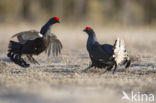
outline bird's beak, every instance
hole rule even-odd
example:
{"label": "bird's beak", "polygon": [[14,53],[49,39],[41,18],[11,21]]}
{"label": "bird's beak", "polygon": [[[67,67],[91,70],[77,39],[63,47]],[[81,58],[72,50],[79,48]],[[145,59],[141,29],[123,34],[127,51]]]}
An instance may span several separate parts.
{"label": "bird's beak", "polygon": [[60,23],[60,21],[57,22]]}
{"label": "bird's beak", "polygon": [[86,29],[85,29],[82,31],[86,32]]}

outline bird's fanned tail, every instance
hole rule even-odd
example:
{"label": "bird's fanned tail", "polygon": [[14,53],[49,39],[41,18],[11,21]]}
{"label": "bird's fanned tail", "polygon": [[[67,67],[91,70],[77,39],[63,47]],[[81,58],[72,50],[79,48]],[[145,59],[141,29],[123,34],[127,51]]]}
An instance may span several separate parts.
{"label": "bird's fanned tail", "polygon": [[113,58],[114,58],[117,65],[121,64],[125,64],[126,66],[125,65],[126,68],[130,66],[131,60],[130,62],[130,57],[129,57],[127,52],[125,46],[124,40],[120,40],[119,37],[115,42],[114,47]]}
{"label": "bird's fanned tail", "polygon": [[15,63],[22,67],[29,67],[30,65],[26,63],[26,61],[22,58],[21,57],[20,48],[21,50],[22,44],[18,43],[19,42],[10,41],[9,46],[9,48],[7,56]]}

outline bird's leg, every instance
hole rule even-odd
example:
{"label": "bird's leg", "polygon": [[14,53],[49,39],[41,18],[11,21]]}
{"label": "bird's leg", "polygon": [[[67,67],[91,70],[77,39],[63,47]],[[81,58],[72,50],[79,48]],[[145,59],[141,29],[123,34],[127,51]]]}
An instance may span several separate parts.
{"label": "bird's leg", "polygon": [[106,70],[108,71],[112,71],[111,70],[113,67],[113,65],[109,66],[108,66]]}
{"label": "bird's leg", "polygon": [[114,74],[117,68],[117,64],[116,63],[113,71],[113,75]]}
{"label": "bird's leg", "polygon": [[127,60],[125,68],[128,68],[130,65],[131,64],[131,60]]}
{"label": "bird's leg", "polygon": [[106,73],[108,70],[107,69],[99,73],[99,75]]}
{"label": "bird's leg", "polygon": [[82,71],[82,72],[86,72],[92,67],[94,66],[92,65],[91,63],[88,67],[83,70]]}
{"label": "bird's leg", "polygon": [[104,71],[99,73],[100,75],[106,73],[106,72],[111,70],[113,67],[113,65],[109,66],[107,66],[107,67]]}
{"label": "bird's leg", "polygon": [[33,55],[30,56],[33,61],[35,64],[39,64],[40,65],[32,56]]}
{"label": "bird's leg", "polygon": [[26,55],[29,61],[35,64],[40,64],[31,56],[33,55]]}
{"label": "bird's leg", "polygon": [[34,63],[34,62],[30,56],[31,55],[26,55],[29,61],[33,63]]}

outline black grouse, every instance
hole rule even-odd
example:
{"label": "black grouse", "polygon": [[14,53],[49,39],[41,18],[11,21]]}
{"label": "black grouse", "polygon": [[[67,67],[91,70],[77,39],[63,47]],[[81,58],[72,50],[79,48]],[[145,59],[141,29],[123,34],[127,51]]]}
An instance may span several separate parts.
{"label": "black grouse", "polygon": [[129,67],[131,62],[129,57],[126,51],[124,41],[119,39],[119,38],[116,40],[114,45],[106,44],[101,45],[97,40],[96,37],[96,35],[93,29],[89,27],[87,27],[83,30],[88,34],[87,47],[87,49],[89,53],[90,58],[92,63],[91,64],[89,67],[83,70],[85,72],[92,67],[102,68],[106,68],[106,71],[110,71],[114,66],[113,74],[116,70],[117,66],[121,64],[125,64],[126,69],[128,67]]}
{"label": "black grouse", "polygon": [[39,32],[35,30],[26,31],[18,33],[12,36],[12,38],[17,36],[18,42],[10,40],[8,52],[7,56],[15,63],[19,65],[20,66],[25,67],[29,67],[30,65],[21,57],[25,54],[28,59],[31,63],[39,63],[31,56],[36,55],[38,55],[44,51],[46,51],[48,53],[48,57],[51,53],[51,49],[52,49],[53,55],[57,56],[57,55],[61,53],[62,45],[62,44],[53,33],[50,32],[51,26],[56,23],[58,23],[60,22],[58,17],[51,17],[46,24],[41,28],[40,32]]}

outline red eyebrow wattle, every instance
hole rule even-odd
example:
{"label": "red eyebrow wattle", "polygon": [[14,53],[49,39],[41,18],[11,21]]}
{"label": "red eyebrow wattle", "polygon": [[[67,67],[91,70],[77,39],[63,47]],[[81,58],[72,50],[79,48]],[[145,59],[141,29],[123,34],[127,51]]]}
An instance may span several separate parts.
{"label": "red eyebrow wattle", "polygon": [[84,29],[89,30],[91,29],[91,27],[87,27]]}
{"label": "red eyebrow wattle", "polygon": [[59,17],[55,17],[53,18],[57,21],[59,21]]}

